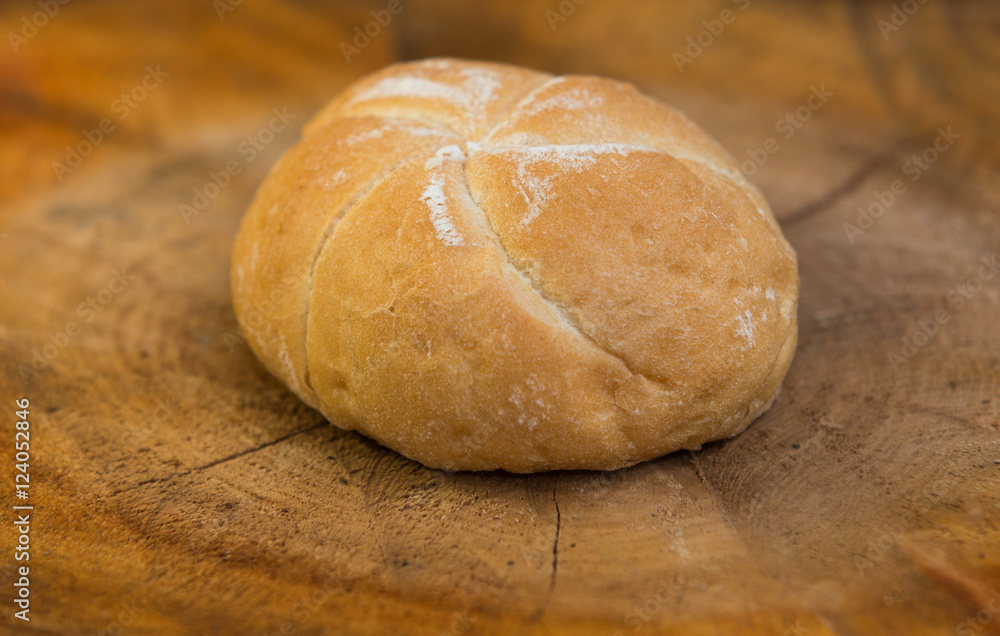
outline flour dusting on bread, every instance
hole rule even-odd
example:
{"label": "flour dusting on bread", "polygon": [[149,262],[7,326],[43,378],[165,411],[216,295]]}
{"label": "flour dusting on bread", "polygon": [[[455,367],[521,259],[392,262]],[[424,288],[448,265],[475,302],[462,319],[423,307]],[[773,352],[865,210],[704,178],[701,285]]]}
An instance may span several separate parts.
{"label": "flour dusting on bread", "polygon": [[545,205],[549,203],[552,192],[552,181],[555,176],[569,171],[578,172],[596,165],[601,155],[614,154],[622,156],[636,150],[651,150],[625,144],[574,144],[570,145],[521,146],[494,145],[484,148],[484,152],[499,152],[510,153],[518,164],[515,185],[529,206],[529,212],[521,220],[521,226],[528,226],[537,218]]}
{"label": "flour dusting on bread", "polygon": [[455,227],[449,213],[448,200],[444,192],[444,178],[440,169],[443,161],[447,160],[461,162],[465,162],[465,154],[458,145],[448,145],[436,151],[435,156],[425,162],[425,169],[433,172],[430,183],[423,192],[421,199],[430,210],[430,218],[438,238],[447,245],[452,246],[463,245],[464,239]]}
{"label": "flour dusting on bread", "polygon": [[495,97],[495,91],[502,85],[496,73],[488,69],[466,68],[461,71],[464,81],[457,85],[417,76],[408,76],[402,77],[392,76],[384,78],[373,86],[354,96],[350,102],[357,103],[380,99],[405,98],[441,99],[475,112]]}

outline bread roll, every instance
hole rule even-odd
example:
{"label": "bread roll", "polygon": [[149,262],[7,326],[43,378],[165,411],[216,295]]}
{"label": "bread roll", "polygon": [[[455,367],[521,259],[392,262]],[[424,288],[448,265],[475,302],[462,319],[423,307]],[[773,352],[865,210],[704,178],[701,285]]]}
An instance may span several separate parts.
{"label": "bread roll", "polygon": [[274,166],[245,216],[232,253],[232,288],[236,314],[258,359],[296,394],[342,429],[355,430],[433,469],[529,472],[559,469],[614,469],[737,434],[772,405],[795,352],[798,281],[796,258],[760,192],[744,180],[726,151],[683,115],[624,83],[596,77],[551,75],[500,64],[436,59],[393,65],[350,86],[306,125],[302,139]]}

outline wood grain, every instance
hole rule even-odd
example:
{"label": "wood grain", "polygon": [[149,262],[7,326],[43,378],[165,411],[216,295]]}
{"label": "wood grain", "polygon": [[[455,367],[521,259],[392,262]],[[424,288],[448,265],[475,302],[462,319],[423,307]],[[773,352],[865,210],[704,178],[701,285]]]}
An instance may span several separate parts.
{"label": "wood grain", "polygon": [[[10,423],[16,397],[32,400],[32,622],[24,626],[6,599],[0,629],[11,633],[246,634],[905,634],[1000,633],[1000,617],[986,608],[1000,593],[1000,280],[984,262],[1000,255],[997,107],[1000,10],[994,4],[927,2],[886,38],[877,23],[892,16],[892,4],[832,1],[797,6],[778,1],[669,3],[583,3],[553,30],[546,16],[559,2],[478,3],[438,0],[410,4],[348,63],[340,49],[383,3],[311,4],[244,1],[220,17],[211,3],[69,3],[17,51],[0,45],[0,360],[0,395]],[[624,78],[684,109],[743,162],[771,136],[780,146],[752,176],[769,197],[801,262],[800,345],[781,397],[772,410],[736,439],[611,473],[566,472],[526,476],[430,471],[359,436],[332,428],[267,374],[239,338],[228,292],[228,260],[234,231],[256,187],[307,118],[349,81],[392,60],[440,54],[496,59],[562,72],[594,72]],[[736,19],[681,73],[671,57],[727,8]],[[105,117],[116,127],[61,183],[52,168]],[[189,223],[178,210],[232,160],[241,168]],[[775,127],[821,84],[834,94],[786,139]],[[158,64],[169,74],[121,119],[114,103]],[[898,180],[905,189],[861,235],[848,236],[849,225]],[[240,145],[269,125],[276,108],[295,117],[250,159]],[[912,181],[912,160],[949,127],[960,136]],[[941,310],[948,319],[902,363],[889,357]],[[0,32],[18,31],[38,6],[23,1],[0,11]],[[5,600],[13,588],[12,526],[5,520],[0,564]],[[35,352],[60,341],[69,321],[80,329],[42,368],[28,373]],[[4,476],[15,459],[7,439],[0,444]],[[89,297],[110,299],[91,315],[79,308]],[[7,520],[12,496],[8,483],[0,493]]]}

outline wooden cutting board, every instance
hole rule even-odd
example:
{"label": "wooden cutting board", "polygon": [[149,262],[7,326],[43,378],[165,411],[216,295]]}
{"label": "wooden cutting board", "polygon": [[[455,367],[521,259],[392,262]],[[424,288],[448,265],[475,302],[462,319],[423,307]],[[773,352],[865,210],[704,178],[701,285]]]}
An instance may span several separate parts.
{"label": "wooden cutting board", "polygon": [[[218,0],[213,3],[69,3],[42,21],[35,3],[8,4],[0,16],[10,47],[0,46],[0,395],[2,399],[2,629],[12,633],[371,634],[927,634],[1000,633],[1000,305],[998,189],[999,11],[995,3],[898,3],[695,2],[676,7],[646,3],[405,3],[348,61],[342,50],[386,3],[326,5]],[[229,298],[228,261],[234,231],[259,182],[311,114],[352,79],[392,61],[441,54],[497,59],[563,72],[595,72],[625,79],[685,110],[732,151],[768,196],[800,261],[799,349],[776,406],[737,438],[611,473],[451,474],[424,468],[355,434],[334,429],[267,374],[239,336]],[[14,618],[15,540],[11,506],[26,503],[30,510],[30,624]],[[14,500],[15,399],[30,400],[30,498]]]}

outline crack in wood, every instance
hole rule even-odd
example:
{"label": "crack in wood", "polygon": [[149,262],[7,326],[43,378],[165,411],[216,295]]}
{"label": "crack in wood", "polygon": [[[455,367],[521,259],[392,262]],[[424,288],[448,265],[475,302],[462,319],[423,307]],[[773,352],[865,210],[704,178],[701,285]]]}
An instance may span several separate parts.
{"label": "crack in wood", "polygon": [[552,497],[556,513],[556,529],[552,551],[552,565],[550,581],[550,593],[554,590],[558,568],[558,547],[561,529],[561,513],[558,502],[556,498],[556,493],[557,487],[554,485],[553,490]]}
{"label": "crack in wood", "polygon": [[307,428],[296,430],[269,442],[265,442],[249,449],[235,453],[225,457],[191,469],[193,471],[200,471],[241,457],[246,455],[275,445],[292,437],[327,426],[327,422],[324,421]]}
{"label": "crack in wood", "polygon": [[753,552],[740,531],[730,516],[729,510],[708,479],[703,470],[701,465],[697,459],[694,451],[686,450],[690,461],[694,468],[695,473],[718,510],[720,515],[733,533],[735,538],[741,543],[748,554],[753,554]]}
{"label": "crack in wood", "polygon": [[116,496],[122,493],[137,489],[148,484],[165,482],[216,466],[275,445],[301,434],[310,432],[329,425],[324,421],[309,427],[295,430],[273,440],[259,444],[255,446],[186,470],[165,476],[148,479],[131,486],[114,491],[112,497]]}
{"label": "crack in wood", "polygon": [[903,140],[898,140],[891,145],[889,149],[872,157],[852,174],[842,183],[813,201],[802,206],[779,219],[781,226],[785,228],[810,218],[822,211],[829,208],[861,186],[869,176],[888,164],[891,159],[896,155],[903,145]]}

